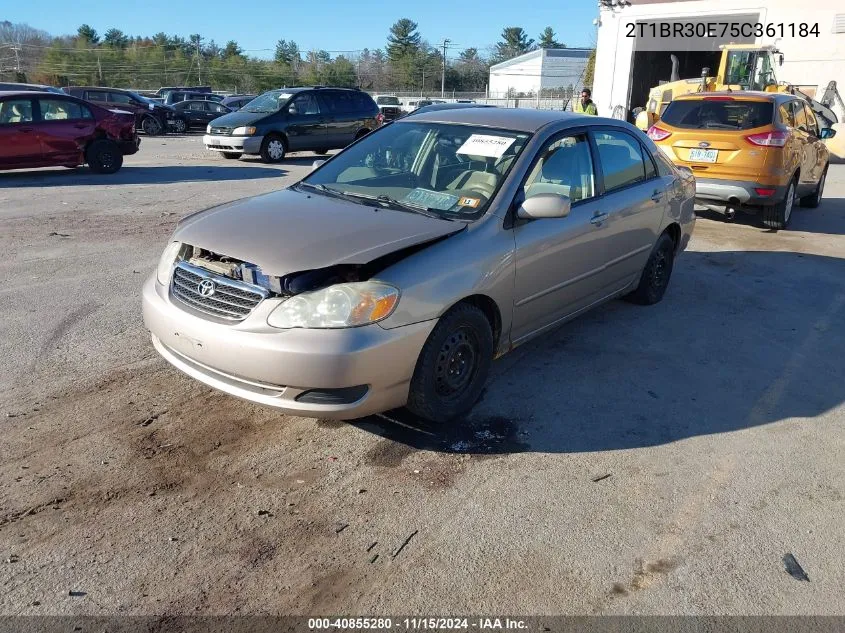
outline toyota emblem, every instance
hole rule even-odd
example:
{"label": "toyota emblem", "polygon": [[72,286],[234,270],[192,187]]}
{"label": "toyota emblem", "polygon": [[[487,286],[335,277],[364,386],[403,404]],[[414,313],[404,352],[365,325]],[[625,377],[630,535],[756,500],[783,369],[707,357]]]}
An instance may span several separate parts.
{"label": "toyota emblem", "polygon": [[701,142],[697,145],[701,148],[705,148],[710,146],[710,143],[708,142]]}
{"label": "toyota emblem", "polygon": [[199,294],[204,297],[210,297],[214,295],[216,288],[216,284],[211,279],[205,279],[200,281],[197,286]]}

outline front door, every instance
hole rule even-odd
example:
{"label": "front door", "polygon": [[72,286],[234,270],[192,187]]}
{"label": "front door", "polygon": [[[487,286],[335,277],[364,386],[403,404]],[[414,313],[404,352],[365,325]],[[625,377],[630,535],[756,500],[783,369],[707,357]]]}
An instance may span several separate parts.
{"label": "front door", "polygon": [[42,160],[42,152],[40,140],[34,121],[35,105],[30,97],[11,97],[0,101],[0,165],[7,168],[27,167]]}
{"label": "front door", "polygon": [[512,337],[514,344],[607,296],[609,283],[604,265],[612,255],[608,244],[612,229],[607,201],[597,196],[597,182],[591,147],[586,133],[575,134],[568,132],[563,136],[554,137],[539,153],[517,201],[536,195],[550,193],[568,196],[571,202],[571,211],[567,217],[525,221],[517,219],[514,229],[516,270]]}
{"label": "front door", "polygon": [[355,98],[356,94],[349,91],[321,91],[319,95],[321,102],[321,108],[328,113],[327,120],[327,148],[343,148],[354,140],[358,127],[358,119]]}
{"label": "front door", "polygon": [[326,144],[327,127],[324,114],[320,109],[316,96],[310,92],[305,92],[293,98],[288,107],[288,122],[287,131],[289,150],[294,151],[325,148]]}
{"label": "front door", "polygon": [[90,110],[82,104],[66,99],[45,96],[37,98],[39,119],[36,124],[45,158],[56,164],[78,165],[83,162],[81,148],[87,139],[91,138],[97,124]]}

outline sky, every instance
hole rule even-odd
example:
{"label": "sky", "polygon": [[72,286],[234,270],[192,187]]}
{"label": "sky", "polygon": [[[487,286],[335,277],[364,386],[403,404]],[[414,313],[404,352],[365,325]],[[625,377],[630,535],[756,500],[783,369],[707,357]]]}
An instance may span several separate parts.
{"label": "sky", "polygon": [[497,42],[504,26],[522,26],[535,41],[546,26],[552,26],[560,40],[570,47],[594,46],[595,27],[591,24],[598,12],[596,0],[532,0],[528,3],[514,0],[429,0],[390,3],[383,0],[295,0],[291,1],[267,0],[204,0],[198,3],[179,0],[140,0],[130,4],[109,0],[40,0],[36,2],[5,2],[0,19],[25,23],[55,35],[75,34],[79,24],[88,23],[101,35],[112,26],[132,35],[152,35],[160,31],[185,37],[196,32],[222,46],[232,38],[249,54],[258,57],[270,58],[278,39],[294,40],[302,50],[323,49],[336,54],[368,48],[384,48],[390,27],[396,20],[406,17],[418,23],[420,34],[433,45],[448,37],[451,41],[448,57],[456,57],[463,48],[476,47],[484,55]]}

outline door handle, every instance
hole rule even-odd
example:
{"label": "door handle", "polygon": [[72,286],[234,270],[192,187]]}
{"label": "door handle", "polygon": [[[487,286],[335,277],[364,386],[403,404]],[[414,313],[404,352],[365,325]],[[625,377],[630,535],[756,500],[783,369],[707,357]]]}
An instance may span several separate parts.
{"label": "door handle", "polygon": [[651,199],[655,202],[660,202],[663,196],[663,192],[658,190],[655,190],[651,197]]}
{"label": "door handle", "polygon": [[608,215],[607,213],[597,213],[591,218],[590,223],[594,225],[599,226],[607,219]]}

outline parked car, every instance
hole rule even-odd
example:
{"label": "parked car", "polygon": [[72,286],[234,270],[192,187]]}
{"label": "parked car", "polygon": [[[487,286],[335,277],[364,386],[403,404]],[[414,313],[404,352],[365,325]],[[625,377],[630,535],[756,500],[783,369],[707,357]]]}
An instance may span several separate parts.
{"label": "parked car", "polygon": [[171,127],[176,133],[183,133],[192,128],[204,128],[212,121],[233,111],[231,109],[217,102],[204,100],[191,100],[177,103],[173,107],[176,112]]}
{"label": "parked car", "polygon": [[31,91],[50,92],[60,94],[64,94],[60,88],[38,84],[17,83],[11,82],[0,82],[0,91]]}
{"label": "parked car", "polygon": [[257,95],[233,95],[223,99],[221,103],[232,110],[238,110],[254,99],[255,99]]}
{"label": "parked car", "polygon": [[374,97],[376,103],[385,121],[390,121],[399,117],[402,113],[402,105],[398,97],[387,95],[380,95]]}
{"label": "parked car", "polygon": [[154,93],[159,97],[164,98],[169,92],[176,91],[184,91],[206,93],[212,93],[212,86],[171,86],[169,87],[161,87]]}
{"label": "parked car", "polygon": [[168,128],[168,121],[172,119],[174,111],[170,107],[156,103],[131,91],[115,88],[93,87],[74,87],[63,88],[67,94],[83,99],[101,107],[112,109],[117,108],[132,112],[136,119],[136,126],[148,135],[153,136],[165,133]]}
{"label": "parked car", "polygon": [[158,353],[183,372],[220,390],[297,415],[348,419],[405,406],[421,417],[438,422],[458,418],[469,411],[480,396],[494,358],[605,301],[622,295],[641,305],[658,303],[668,288],[675,257],[686,248],[694,227],[694,178],[689,170],[675,167],[640,130],[623,121],[551,111],[487,108],[469,108],[419,114],[384,126],[323,163],[301,181],[284,190],[211,208],[181,219],[143,293],[143,317]]}
{"label": "parked car", "polygon": [[206,100],[220,102],[225,98],[221,95],[213,94],[214,93],[197,92],[172,90],[166,93],[163,103],[166,105],[174,105],[180,102],[190,100]]}
{"label": "parked car", "polygon": [[381,125],[379,108],[368,94],[357,89],[325,88],[314,87],[272,90],[255,99],[242,109],[223,116],[208,126],[204,141],[207,149],[221,152],[225,158],[235,159],[245,155],[260,155],[265,162],[274,163],[282,161],[288,151],[313,151],[323,154],[332,149],[342,148]]}
{"label": "parked car", "polygon": [[763,224],[771,228],[784,229],[789,224],[795,200],[799,199],[802,206],[816,207],[821,203],[829,160],[829,150],[822,141],[835,135],[834,129],[820,129],[816,116],[805,100],[786,93],[744,92],[708,92],[679,97],[670,103],[658,121],[647,133],[674,163],[690,167],[696,176],[697,203],[732,217],[738,211],[760,214]]}
{"label": "parked car", "polygon": [[134,115],[105,109],[67,95],[40,91],[0,91],[0,169],[12,169],[57,166],[76,167],[86,162],[94,172],[111,174],[120,169],[124,156],[137,152],[140,142],[135,128]]}
{"label": "parked car", "polygon": [[432,103],[419,107],[415,110],[409,113],[404,113],[401,118],[419,114],[423,114],[427,112],[438,112],[446,110],[450,110],[470,108],[495,108],[495,105],[458,102],[449,103],[445,102],[440,102],[438,103]]}

